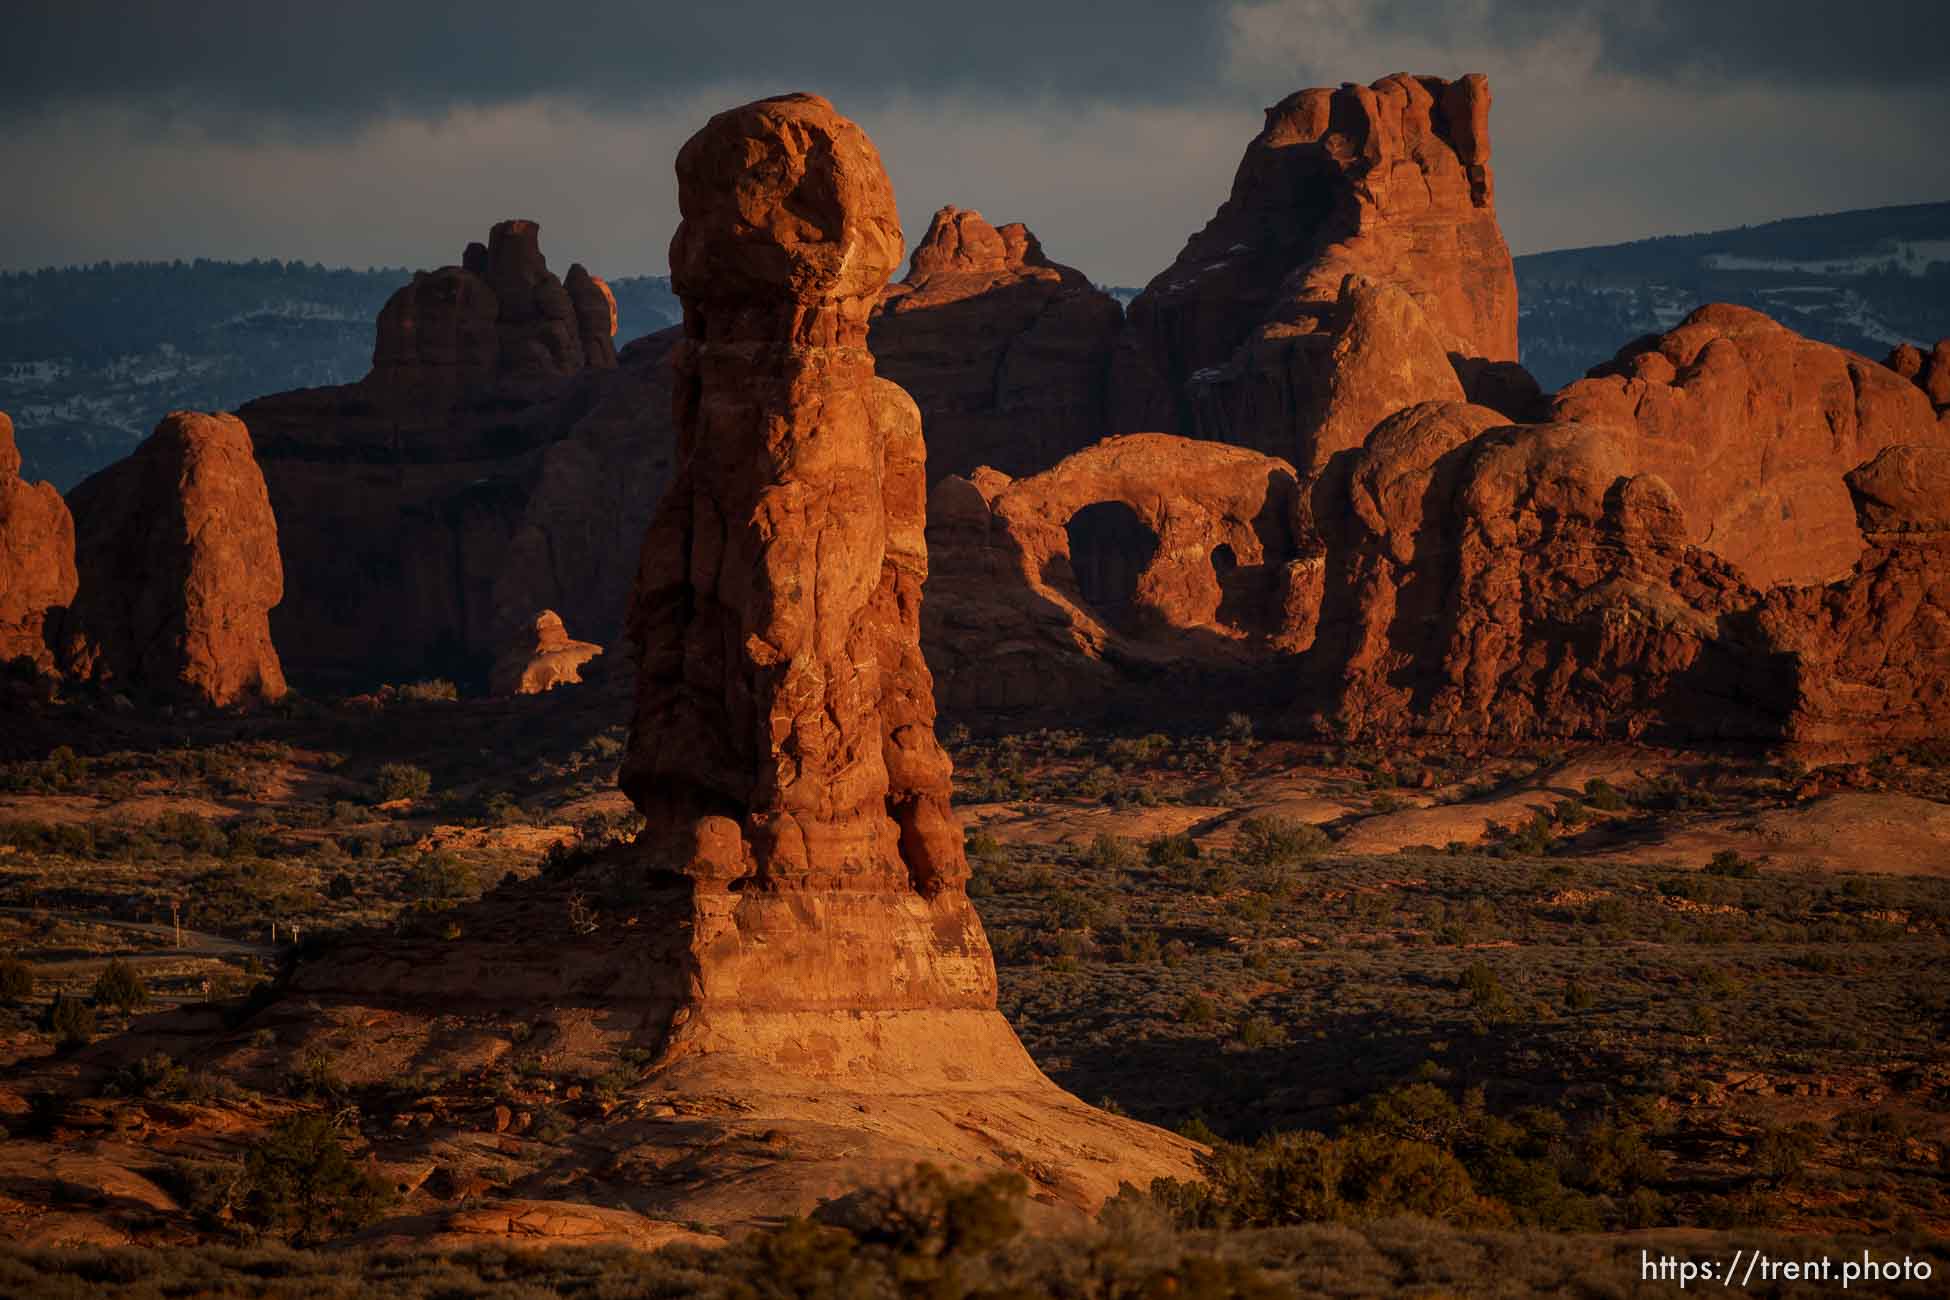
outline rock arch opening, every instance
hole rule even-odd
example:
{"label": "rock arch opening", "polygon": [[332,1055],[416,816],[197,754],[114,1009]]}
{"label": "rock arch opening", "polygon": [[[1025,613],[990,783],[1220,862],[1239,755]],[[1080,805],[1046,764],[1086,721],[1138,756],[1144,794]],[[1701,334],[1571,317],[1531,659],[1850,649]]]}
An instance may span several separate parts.
{"label": "rock arch opening", "polygon": [[1071,567],[1081,596],[1102,619],[1114,626],[1127,627],[1135,614],[1138,580],[1157,552],[1159,540],[1130,507],[1119,500],[1092,504],[1077,512],[1067,524]]}

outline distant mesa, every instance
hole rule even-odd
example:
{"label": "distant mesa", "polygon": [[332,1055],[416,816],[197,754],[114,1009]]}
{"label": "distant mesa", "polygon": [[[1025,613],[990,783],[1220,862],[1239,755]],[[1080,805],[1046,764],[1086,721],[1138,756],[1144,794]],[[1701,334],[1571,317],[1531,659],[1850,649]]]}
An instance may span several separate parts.
{"label": "distant mesa", "polygon": [[63,621],[64,666],[69,675],[113,689],[133,688],[222,706],[283,697],[287,686],[271,634],[269,615],[285,592],[278,527],[247,427],[236,416],[183,411],[170,414],[130,456],[88,478],[68,495],[75,522],[78,592]]}

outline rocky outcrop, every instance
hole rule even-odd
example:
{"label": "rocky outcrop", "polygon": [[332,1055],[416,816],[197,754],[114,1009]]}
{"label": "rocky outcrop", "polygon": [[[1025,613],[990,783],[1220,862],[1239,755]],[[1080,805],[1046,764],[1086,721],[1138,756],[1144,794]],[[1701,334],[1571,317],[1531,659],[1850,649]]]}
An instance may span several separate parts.
{"label": "rocky outcrop", "polygon": [[935,559],[923,613],[924,640],[945,707],[958,718],[985,719],[1115,707],[1121,694],[1144,716],[1181,712],[1186,703],[1211,711],[1214,679],[1277,672],[1279,661],[1311,640],[1321,570],[1303,552],[1298,532],[1299,485],[1291,464],[1241,448],[1156,433],[1110,438],[1033,477],[1015,481],[989,468],[939,482],[929,500],[928,548]]}
{"label": "rocky outcrop", "polygon": [[561,617],[552,610],[544,610],[537,614],[529,628],[513,642],[490,672],[490,689],[496,695],[540,694],[561,685],[580,683],[582,666],[603,653],[602,646],[570,638]]}
{"label": "rocky outcrop", "polygon": [[[1247,445],[1274,454],[1311,459],[1305,445],[1328,368],[1319,364],[1326,335],[1338,328],[1340,289],[1349,274],[1390,281],[1415,299],[1442,349],[1460,359],[1516,361],[1516,289],[1511,259],[1495,220],[1487,122],[1491,94],[1480,74],[1453,81],[1396,75],[1370,85],[1300,91],[1268,110],[1264,129],[1246,149],[1226,204],[1132,305],[1113,366],[1112,431],[1164,430]],[[1405,391],[1395,409],[1448,392]]]}
{"label": "rocky outcrop", "polygon": [[1950,448],[1899,446],[1889,448],[1845,476],[1866,545],[1851,576],[1829,585],[1770,591],[1758,615],[1771,653],[1781,659],[1794,684],[1794,703],[1783,728],[1787,739],[1809,745],[1852,747],[1940,738],[1950,710]]}
{"label": "rocky outcrop", "polygon": [[72,675],[118,689],[135,688],[222,705],[281,698],[286,687],[268,616],[284,594],[278,527],[247,427],[234,415],[175,412],[129,456],[77,485],[67,500],[75,520],[78,592],[64,623],[65,666]]}
{"label": "rocky outcrop", "polygon": [[1301,426],[1298,466],[1307,475],[1319,474],[1335,453],[1361,447],[1378,424],[1404,408],[1423,402],[1462,401],[1465,392],[1442,344],[1412,296],[1395,285],[1350,275],[1340,288],[1338,326],[1326,351],[1324,370],[1308,392],[1313,408]]}
{"label": "rocky outcrop", "polygon": [[22,461],[15,443],[11,419],[0,411],[0,665],[25,657],[42,673],[53,673],[56,665],[45,635],[49,612],[68,605],[77,589],[74,524],[61,494],[50,483],[27,484],[20,475]]}
{"label": "rocky outcrop", "polygon": [[444,675],[478,687],[500,655],[545,607],[600,643],[620,635],[639,543],[673,461],[668,355],[673,335],[654,335],[613,352],[614,304],[603,282],[576,266],[562,284],[545,268],[533,222],[503,222],[486,245],[471,244],[461,265],[419,275],[393,297],[380,318],[372,372],[356,384],[269,396],[244,407],[280,524],[288,582],[272,626],[294,678],[339,687]]}
{"label": "rocky outcrop", "polygon": [[1902,344],[1893,350],[1885,364],[1922,390],[1940,416],[1950,414],[1950,337],[1938,341],[1928,353],[1912,344]]}
{"label": "rocky outcrop", "polygon": [[1889,369],[1845,350],[1801,337],[1756,311],[1717,303],[1701,308],[1668,334],[1638,340],[1590,377],[1567,386],[1555,399],[1553,418],[1607,426],[1619,432],[1634,466],[1657,473],[1671,486],[1689,521],[1689,538],[1732,562],[1758,587],[1826,582],[1847,575],[1865,547],[1842,475],[1889,446],[1904,442],[1933,443],[1946,439],[1923,393]]}
{"label": "rocky outcrop", "polygon": [[903,386],[918,403],[928,435],[929,482],[987,464],[1012,474],[1032,473],[1101,438],[1107,425],[1108,362],[1123,316],[1116,301],[1092,285],[1082,273],[1047,259],[1034,235],[1018,222],[994,228],[977,212],[948,207],[939,210],[912,256],[906,279],[886,289],[872,320],[870,342],[879,372]]}
{"label": "rocky outcrop", "polygon": [[1769,726],[1762,682],[1743,672],[1748,646],[1724,626],[1756,597],[1728,564],[1687,542],[1684,514],[1672,490],[1656,475],[1638,473],[1622,442],[1606,430],[1572,424],[1502,427],[1495,411],[1453,405],[1414,408],[1383,424],[1335,479],[1316,485],[1315,518],[1346,520],[1329,547],[1320,633],[1303,671],[1302,709],[1327,702],[1307,719],[1315,729],[1345,735],[1425,733],[1498,739],[1542,735],[1634,738],[1648,734],[1756,736]]}

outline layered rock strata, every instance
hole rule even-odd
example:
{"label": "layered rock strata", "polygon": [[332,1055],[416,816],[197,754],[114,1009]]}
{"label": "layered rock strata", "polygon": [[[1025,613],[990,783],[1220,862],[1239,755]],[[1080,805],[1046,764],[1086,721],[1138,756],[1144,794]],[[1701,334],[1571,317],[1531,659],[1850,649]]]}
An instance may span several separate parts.
{"label": "layered rock strata", "polygon": [[68,605],[77,590],[74,525],[68,507],[51,483],[28,483],[19,476],[22,462],[14,438],[12,420],[0,411],[0,665],[21,658],[31,661],[38,672],[51,675],[57,664],[47,640],[48,616]]}
{"label": "layered rock strata", "polygon": [[167,416],[134,453],[77,485],[67,500],[75,521],[78,591],[63,623],[64,666],[70,674],[114,689],[135,688],[222,706],[283,697],[286,687],[268,616],[284,595],[278,526],[247,428],[235,415],[177,412]]}

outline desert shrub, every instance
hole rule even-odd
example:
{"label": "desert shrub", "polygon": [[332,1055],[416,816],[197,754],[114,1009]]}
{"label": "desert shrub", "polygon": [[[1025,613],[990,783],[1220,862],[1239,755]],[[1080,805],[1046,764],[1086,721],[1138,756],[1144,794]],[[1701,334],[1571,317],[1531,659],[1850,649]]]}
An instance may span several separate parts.
{"label": "desert shrub", "polygon": [[1495,974],[1485,962],[1478,960],[1470,963],[1460,978],[1460,986],[1467,995],[1473,1009],[1487,1017],[1497,1018],[1509,1013],[1511,998]]}
{"label": "desert shrub", "polygon": [[417,702],[453,701],[458,699],[458,692],[454,682],[444,679],[430,679],[400,686],[396,692],[401,699]]}
{"label": "desert shrub", "polygon": [[1330,841],[1320,827],[1289,819],[1269,816],[1247,818],[1240,824],[1237,840],[1237,852],[1242,861],[1254,866],[1286,866],[1310,860],[1329,847]]}
{"label": "desert shrub", "polygon": [[1758,864],[1741,856],[1736,849],[1724,849],[1715,853],[1703,869],[1706,874],[1734,878],[1753,878],[1759,874]]}
{"label": "desert shrub", "polygon": [[1241,1023],[1237,1035],[1237,1043],[1249,1050],[1258,1050],[1278,1045],[1286,1041],[1287,1033],[1271,1017],[1264,1014],[1256,1014],[1247,1018]]}
{"label": "desert shrub", "polygon": [[1224,1144],[1217,1149],[1209,1181],[1204,1185],[1160,1178],[1152,1183],[1151,1198],[1182,1229],[1268,1227],[1318,1222],[1359,1222],[1400,1215],[1412,1215],[1464,1224],[1493,1224],[1500,1219],[1497,1208],[1478,1196],[1467,1171],[1455,1157],[1430,1144],[1365,1133],[1334,1140],[1309,1131],[1273,1134],[1250,1146]]}
{"label": "desert shrub", "polygon": [[932,1165],[922,1163],[908,1179],[889,1187],[868,1192],[837,1217],[860,1243],[887,1249],[905,1259],[940,1260],[957,1254],[987,1251],[1016,1237],[1023,1228],[1022,1210],[1028,1188],[1027,1180],[1013,1172],[995,1174],[978,1181],[956,1181]]}
{"label": "desert shrub", "polygon": [[1086,865],[1103,870],[1127,870],[1136,865],[1136,850],[1130,841],[1105,833],[1099,833],[1094,839],[1085,855]]}
{"label": "desert shrub", "polygon": [[166,812],[157,818],[152,829],[153,836],[159,842],[177,845],[187,853],[217,855],[225,853],[229,845],[228,839],[221,829],[197,814],[186,812]]}
{"label": "desert shrub", "polygon": [[374,777],[374,792],[379,802],[423,798],[431,790],[431,776],[426,770],[410,764],[391,762],[381,766]]}
{"label": "desert shrub", "polygon": [[382,1181],[358,1167],[346,1152],[328,1115],[312,1113],[294,1116],[280,1123],[247,1153],[239,1206],[243,1219],[266,1231],[290,1237],[296,1244],[308,1244],[343,1231],[355,1229],[375,1220],[391,1198]]}
{"label": "desert shrub", "polygon": [[151,999],[146,983],[129,963],[119,958],[110,961],[98,977],[93,989],[93,998],[97,1005],[112,1006],[124,1012],[133,1012],[146,1006]]}
{"label": "desert shrub", "polygon": [[1169,870],[1181,867],[1199,858],[1199,849],[1190,834],[1161,835],[1146,841],[1144,848],[1146,863],[1155,868]]}
{"label": "desert shrub", "polygon": [[405,888],[409,895],[417,899],[438,901],[463,899],[475,896],[480,888],[477,872],[472,864],[451,854],[435,852],[423,855],[411,868],[405,879]]}
{"label": "desert shrub", "polygon": [[966,838],[966,851],[969,857],[980,860],[990,860],[1000,858],[1003,853],[1001,842],[992,833],[985,831],[970,832]]}
{"label": "desert shrub", "polygon": [[96,1018],[93,1009],[80,999],[59,993],[43,1014],[40,1027],[54,1038],[58,1045],[65,1047],[84,1045],[93,1039],[96,1030]]}
{"label": "desert shrub", "polygon": [[1600,778],[1592,778],[1586,782],[1583,789],[1584,803],[1592,808],[1608,812],[1622,811],[1628,806],[1625,796],[1609,783]]}
{"label": "desert shrub", "polygon": [[34,970],[27,962],[14,958],[0,958],[0,1003],[18,1004],[32,997],[35,986]]}

